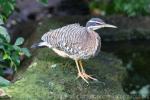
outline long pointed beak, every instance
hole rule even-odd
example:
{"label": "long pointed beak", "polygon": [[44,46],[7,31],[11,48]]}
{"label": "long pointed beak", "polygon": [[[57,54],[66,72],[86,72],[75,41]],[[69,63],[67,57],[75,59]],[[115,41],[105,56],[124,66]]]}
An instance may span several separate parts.
{"label": "long pointed beak", "polygon": [[103,28],[104,27],[107,27],[116,28],[118,27],[110,24],[104,24]]}

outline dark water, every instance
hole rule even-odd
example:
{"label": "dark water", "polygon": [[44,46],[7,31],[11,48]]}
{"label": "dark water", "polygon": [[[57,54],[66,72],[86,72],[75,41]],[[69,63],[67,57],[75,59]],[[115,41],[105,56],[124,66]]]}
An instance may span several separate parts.
{"label": "dark water", "polygon": [[150,41],[146,41],[140,40],[142,41],[129,41],[119,42],[103,43],[102,48],[103,51],[107,52],[112,53],[120,59],[122,59],[124,66],[125,67],[126,67],[128,74],[127,78],[124,81],[122,85],[124,85],[123,86],[124,91],[130,94],[130,92],[134,90],[137,91],[143,86],[150,84],[150,45]]}
{"label": "dark water", "polygon": [[[138,40],[140,41],[133,41],[115,42],[106,42],[102,41],[102,48],[101,48],[103,52],[111,53],[113,54],[123,61],[123,64],[127,71],[128,75],[125,79],[123,83],[122,84],[123,88],[126,93],[130,94],[132,90],[138,91],[144,86],[150,84],[150,45],[149,47],[150,41]],[[34,33],[32,32],[28,32],[24,31],[22,32],[29,33]],[[27,28],[23,28],[24,30]],[[28,36],[27,33],[26,36]]]}

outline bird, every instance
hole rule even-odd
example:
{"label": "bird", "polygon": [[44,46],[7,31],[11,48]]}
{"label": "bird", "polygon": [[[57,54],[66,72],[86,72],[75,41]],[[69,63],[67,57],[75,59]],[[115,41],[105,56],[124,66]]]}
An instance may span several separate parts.
{"label": "bird", "polygon": [[34,48],[47,47],[51,49],[60,56],[62,57],[66,57],[71,59],[74,60],[77,68],[78,74],[77,78],[82,78],[86,83],[90,83],[87,81],[90,79],[96,81],[97,81],[97,79],[86,73],[83,67],[82,62],[82,61],[96,56],[100,52],[101,46],[101,38],[100,36],[95,30],[106,27],[114,28],[118,28],[116,26],[109,24],[105,23],[102,19],[98,18],[92,18],[86,23],[85,27],[80,25],[79,23],[70,24],[53,30],[51,30],[47,32],[41,37],[41,41],[32,45],[31,48]]}

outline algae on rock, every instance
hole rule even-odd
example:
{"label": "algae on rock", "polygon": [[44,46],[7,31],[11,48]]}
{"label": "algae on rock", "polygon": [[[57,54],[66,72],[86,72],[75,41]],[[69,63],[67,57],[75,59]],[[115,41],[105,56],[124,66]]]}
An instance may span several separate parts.
{"label": "algae on rock", "polygon": [[[129,99],[129,96],[125,93],[124,93],[121,85],[125,74],[125,70],[122,66],[122,62],[118,59],[112,55],[102,52],[96,57],[88,60],[84,63],[85,68],[86,72],[99,80],[99,82],[91,81],[89,79],[89,84],[85,83],[82,79],[76,79],[77,75],[77,69],[76,69],[74,61],[66,58],[62,58],[58,56],[51,50],[47,48],[40,48],[42,49],[32,50],[33,55],[32,62],[27,69],[22,75],[21,73],[21,79],[17,81],[10,86],[6,89],[5,89],[9,95],[10,95],[12,100],[61,100],[67,100],[71,99],[78,100],[97,100],[101,99],[110,100],[125,100]],[[25,45],[28,46],[39,40],[42,34],[52,28],[57,28],[61,26],[65,23],[61,20],[54,20],[50,19],[52,20],[47,20],[41,23],[37,29],[37,30],[27,41]],[[105,82],[105,85],[100,82]],[[20,74],[17,75],[20,76]]]}

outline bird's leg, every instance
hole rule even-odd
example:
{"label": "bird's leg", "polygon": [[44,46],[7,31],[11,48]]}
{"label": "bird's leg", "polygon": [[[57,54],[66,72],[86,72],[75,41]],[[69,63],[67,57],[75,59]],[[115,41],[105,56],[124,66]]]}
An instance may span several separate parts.
{"label": "bird's leg", "polygon": [[90,76],[91,75],[86,74],[84,69],[83,68],[82,62],[83,61],[79,60],[79,64],[81,68],[81,72],[84,78],[89,79],[91,79],[97,81],[97,79]]}
{"label": "bird's leg", "polygon": [[78,77],[81,77],[87,84],[88,82],[84,76],[83,74],[82,76],[82,74],[79,67],[78,60],[75,60],[75,61],[77,67],[78,73]]}
{"label": "bird's leg", "polygon": [[81,71],[82,73],[86,71],[83,69],[82,61],[80,60],[79,60],[79,64],[81,68]]}

